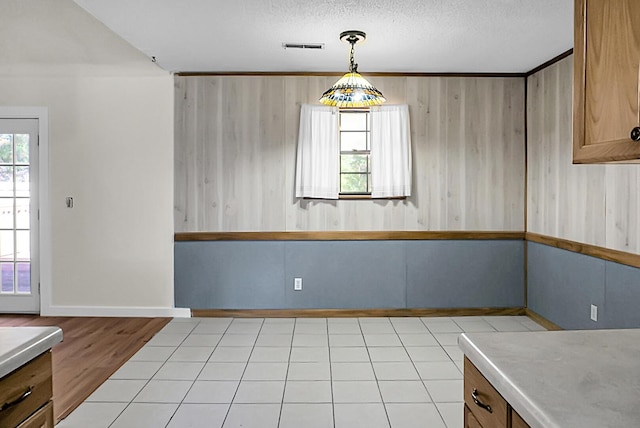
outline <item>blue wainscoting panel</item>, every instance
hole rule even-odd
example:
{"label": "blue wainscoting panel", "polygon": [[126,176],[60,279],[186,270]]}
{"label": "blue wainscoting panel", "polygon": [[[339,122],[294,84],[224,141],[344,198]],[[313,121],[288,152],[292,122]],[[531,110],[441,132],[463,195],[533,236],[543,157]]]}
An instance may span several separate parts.
{"label": "blue wainscoting panel", "polygon": [[492,240],[480,241],[462,241],[446,240],[444,241],[407,241],[407,305],[411,308],[462,308],[485,307],[522,307],[524,303],[524,241],[497,241]]}
{"label": "blue wainscoting panel", "polygon": [[[382,241],[216,241],[188,242],[180,241],[175,243],[175,303],[177,307],[188,307],[194,309],[293,309],[316,308],[320,309],[343,308],[347,309],[386,308],[522,307],[524,298],[523,240],[452,241],[443,240],[427,241]],[[293,285],[295,277],[303,278],[303,291],[294,291]]]}
{"label": "blue wainscoting panel", "polygon": [[177,242],[174,247],[175,269],[175,307],[186,307],[194,309],[262,309],[281,308],[284,300],[284,242],[259,241],[255,242],[231,241],[205,241],[201,242]]}
{"label": "blue wainscoting panel", "polygon": [[[286,279],[286,308],[406,308],[405,283],[405,245],[403,241],[290,241],[285,244]],[[303,279],[303,291],[293,291],[293,285],[295,276]]]}
{"label": "blue wainscoting panel", "polygon": [[598,323],[603,328],[640,328],[640,269],[611,262],[606,262],[605,273],[604,296],[604,304],[602,309],[599,308],[599,316]]}
{"label": "blue wainscoting panel", "polygon": [[580,254],[537,243],[528,242],[528,307],[545,318],[565,329],[591,329],[603,327],[602,323],[596,323],[590,320],[590,304],[598,305],[599,317],[602,319],[605,299],[605,260]]}

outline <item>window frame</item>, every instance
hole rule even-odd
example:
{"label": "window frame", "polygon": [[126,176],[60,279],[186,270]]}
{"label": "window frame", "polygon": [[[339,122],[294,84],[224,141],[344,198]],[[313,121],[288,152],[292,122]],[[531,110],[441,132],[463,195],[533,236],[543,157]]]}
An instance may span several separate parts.
{"label": "window frame", "polygon": [[[371,199],[371,163],[370,159],[371,153],[371,113],[370,108],[346,108],[344,109],[339,109],[339,127],[338,125],[340,152],[338,156],[339,168],[339,176],[340,190],[338,194],[338,199]],[[342,155],[366,155],[367,167],[366,172],[343,172],[342,163]],[[343,175],[365,175],[367,187],[367,192],[342,192],[342,179]],[[360,133],[364,132],[366,136],[365,150],[343,150],[343,142],[342,137],[343,133],[356,133]],[[342,114],[366,114],[366,124],[365,129],[347,130],[342,130]]]}

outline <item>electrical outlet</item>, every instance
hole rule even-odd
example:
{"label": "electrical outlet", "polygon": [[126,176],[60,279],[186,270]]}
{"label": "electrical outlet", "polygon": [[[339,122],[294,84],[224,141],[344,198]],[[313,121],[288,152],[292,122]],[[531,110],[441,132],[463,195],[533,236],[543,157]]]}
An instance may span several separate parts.
{"label": "electrical outlet", "polygon": [[590,316],[592,321],[597,322],[597,309],[598,309],[596,305],[591,304],[591,314]]}
{"label": "electrical outlet", "polygon": [[294,290],[297,291],[301,291],[302,289],[302,278],[294,278]]}

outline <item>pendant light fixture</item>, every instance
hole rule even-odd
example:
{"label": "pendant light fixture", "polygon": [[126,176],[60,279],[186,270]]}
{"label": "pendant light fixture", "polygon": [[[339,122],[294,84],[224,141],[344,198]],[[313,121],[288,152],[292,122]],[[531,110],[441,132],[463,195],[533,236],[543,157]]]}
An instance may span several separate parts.
{"label": "pendant light fixture", "polygon": [[319,101],[323,104],[345,108],[359,108],[379,105],[386,101],[381,92],[372,85],[358,73],[357,69],[358,65],[354,60],[354,48],[355,44],[366,39],[366,35],[363,31],[351,30],[340,33],[340,40],[350,43],[351,46],[349,60],[349,71],[330,88],[324,92]]}

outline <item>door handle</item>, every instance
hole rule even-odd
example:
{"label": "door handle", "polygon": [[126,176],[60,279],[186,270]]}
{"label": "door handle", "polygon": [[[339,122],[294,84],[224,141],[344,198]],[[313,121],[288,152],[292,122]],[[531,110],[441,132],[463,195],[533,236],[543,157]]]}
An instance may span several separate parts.
{"label": "door handle", "polygon": [[31,395],[32,391],[32,387],[30,385],[20,396],[13,400],[6,402],[1,406],[0,407],[0,412],[4,411],[20,403],[26,399]]}
{"label": "door handle", "polygon": [[490,413],[492,413],[492,409],[490,405],[482,403],[479,399],[478,396],[478,392],[476,388],[474,388],[471,395],[473,400],[476,405],[482,408]]}

